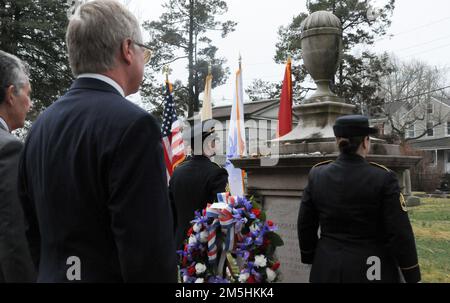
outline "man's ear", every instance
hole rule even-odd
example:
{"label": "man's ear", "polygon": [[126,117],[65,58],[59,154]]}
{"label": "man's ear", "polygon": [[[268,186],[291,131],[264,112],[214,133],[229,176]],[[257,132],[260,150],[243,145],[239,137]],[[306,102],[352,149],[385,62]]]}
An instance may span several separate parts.
{"label": "man's ear", "polygon": [[14,98],[13,98],[15,91],[15,87],[12,85],[10,85],[10,86],[6,88],[5,100],[3,101],[7,104],[11,106],[14,104]]}
{"label": "man's ear", "polygon": [[370,141],[370,137],[368,136],[367,135],[364,141],[365,147],[367,150],[369,147]]}
{"label": "man's ear", "polygon": [[123,41],[121,45],[121,58],[127,65],[131,65],[132,61],[133,53],[134,52],[133,48],[133,44],[131,40],[132,39],[127,39]]}

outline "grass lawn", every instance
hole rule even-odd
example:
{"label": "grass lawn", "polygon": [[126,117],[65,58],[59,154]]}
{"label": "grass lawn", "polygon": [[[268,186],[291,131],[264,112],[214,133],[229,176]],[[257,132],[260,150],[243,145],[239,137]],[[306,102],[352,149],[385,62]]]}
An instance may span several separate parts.
{"label": "grass lawn", "polygon": [[416,207],[412,207],[408,209],[410,220],[414,230],[422,275],[422,280],[425,284],[426,282],[441,283],[450,283],[450,199],[426,198],[421,198],[421,205]]}

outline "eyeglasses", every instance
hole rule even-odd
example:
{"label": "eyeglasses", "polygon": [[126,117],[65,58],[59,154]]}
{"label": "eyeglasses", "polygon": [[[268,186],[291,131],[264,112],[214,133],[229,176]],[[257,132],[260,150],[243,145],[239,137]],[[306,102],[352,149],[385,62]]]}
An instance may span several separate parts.
{"label": "eyeglasses", "polygon": [[139,43],[133,41],[133,43],[140,47],[144,49],[144,64],[147,65],[150,61],[152,52],[151,48],[143,44]]}

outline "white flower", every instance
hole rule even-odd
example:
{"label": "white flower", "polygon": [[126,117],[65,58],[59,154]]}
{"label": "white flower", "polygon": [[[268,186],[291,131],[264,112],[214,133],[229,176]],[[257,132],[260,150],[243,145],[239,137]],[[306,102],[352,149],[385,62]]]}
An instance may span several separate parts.
{"label": "white flower", "polygon": [[200,233],[200,242],[203,243],[207,243],[208,241],[208,235],[209,235],[207,231],[204,231]]}
{"label": "white flower", "polygon": [[195,236],[193,235],[191,235],[188,242],[190,245],[193,245],[197,243],[197,240]]}
{"label": "white flower", "polygon": [[251,232],[255,232],[259,231],[260,228],[259,227],[257,224],[253,224],[250,226],[250,230]]}
{"label": "white flower", "polygon": [[239,282],[241,283],[245,283],[248,279],[250,275],[249,273],[243,273],[239,275]]}
{"label": "white flower", "polygon": [[197,233],[200,232],[202,225],[198,223],[196,223],[195,225],[194,223],[193,230],[196,234]]}
{"label": "white flower", "polygon": [[189,276],[188,275],[184,275],[183,278],[183,282],[186,283],[188,282]]}
{"label": "white flower", "polygon": [[255,261],[254,263],[256,267],[266,267],[267,263],[267,260],[265,256],[263,255],[259,255],[255,257]]}
{"label": "white flower", "polygon": [[196,283],[204,283],[204,279],[202,278],[197,278],[195,282]]}
{"label": "white flower", "polygon": [[268,282],[273,282],[275,279],[277,275],[276,274],[272,269],[268,268],[266,268],[266,273]]}
{"label": "white flower", "polygon": [[201,263],[197,263],[195,266],[196,272],[198,275],[204,273],[206,270],[207,269],[205,265]]}

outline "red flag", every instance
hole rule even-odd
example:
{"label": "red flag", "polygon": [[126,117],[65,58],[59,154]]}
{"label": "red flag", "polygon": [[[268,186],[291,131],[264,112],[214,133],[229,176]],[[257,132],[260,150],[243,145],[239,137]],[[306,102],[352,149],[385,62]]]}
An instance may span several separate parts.
{"label": "red flag", "polygon": [[281,96],[280,101],[280,105],[278,117],[277,138],[285,135],[292,131],[292,109],[293,99],[292,94],[293,96],[292,79],[291,64],[291,60],[289,57],[286,67]]}

